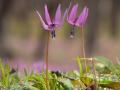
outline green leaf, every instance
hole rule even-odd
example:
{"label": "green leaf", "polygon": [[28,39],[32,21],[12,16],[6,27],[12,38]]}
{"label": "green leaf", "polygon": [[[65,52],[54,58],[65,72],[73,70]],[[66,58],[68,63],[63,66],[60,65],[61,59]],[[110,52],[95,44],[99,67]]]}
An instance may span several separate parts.
{"label": "green leaf", "polygon": [[78,55],[77,59],[77,63],[79,67],[80,73],[81,78],[83,75],[83,70],[81,60],[81,59]]}
{"label": "green leaf", "polygon": [[70,80],[68,79],[62,80],[64,79],[60,80],[59,82],[62,86],[64,89],[65,90],[74,90],[74,88]]}
{"label": "green leaf", "polygon": [[98,56],[96,57],[94,57],[96,61],[100,62],[101,63],[107,67],[109,69],[111,70],[109,71],[115,71],[115,67],[114,66],[110,60],[104,57]]}
{"label": "green leaf", "polygon": [[99,84],[100,86],[106,88],[110,88],[114,90],[120,90],[120,82],[112,82],[108,84]]}

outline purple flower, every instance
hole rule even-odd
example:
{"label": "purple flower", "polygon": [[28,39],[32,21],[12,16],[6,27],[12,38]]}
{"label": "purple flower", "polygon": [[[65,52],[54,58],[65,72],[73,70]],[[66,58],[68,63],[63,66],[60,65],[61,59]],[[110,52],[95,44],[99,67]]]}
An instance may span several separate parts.
{"label": "purple flower", "polygon": [[61,15],[61,5],[59,4],[57,8],[56,13],[54,19],[51,20],[48,10],[47,5],[45,5],[45,20],[43,20],[43,19],[38,11],[36,11],[37,15],[38,15],[40,20],[42,24],[44,29],[50,31],[53,39],[54,37],[55,39],[56,34],[55,36],[55,30],[56,28],[61,26],[63,24],[65,16],[66,16],[67,12],[67,9],[65,12],[62,18]]}
{"label": "purple flower", "polygon": [[43,62],[39,61],[40,62],[36,62],[32,64],[32,69],[34,73],[38,73],[41,72],[44,67],[43,66]]}
{"label": "purple flower", "polygon": [[85,6],[83,10],[79,16],[75,15],[77,14],[78,4],[75,4],[72,8],[71,12],[70,13],[68,17],[67,15],[67,19],[68,23],[69,23],[74,26],[73,27],[73,28],[71,32],[71,35],[74,35],[75,26],[82,27],[83,27],[87,19],[88,15],[88,8]]}

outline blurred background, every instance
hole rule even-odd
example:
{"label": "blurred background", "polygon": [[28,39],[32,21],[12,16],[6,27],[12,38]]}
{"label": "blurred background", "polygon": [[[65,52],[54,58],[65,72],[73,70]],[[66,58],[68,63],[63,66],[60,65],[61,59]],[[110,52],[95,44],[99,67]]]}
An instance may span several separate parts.
{"label": "blurred background", "polygon": [[[14,62],[18,62],[24,64],[30,65],[34,63],[34,62],[38,62],[42,63],[41,66],[42,67],[44,59],[47,35],[46,31],[43,28],[35,12],[35,8],[36,9],[40,12],[43,17],[44,15],[44,5],[47,4],[48,6],[51,17],[54,17],[55,12],[58,4],[61,3],[62,7],[62,13],[64,13],[65,9],[68,8],[69,4],[70,4],[70,0],[0,0],[0,56],[3,60],[7,60],[14,65]],[[89,14],[88,19],[84,28],[85,34],[85,48],[87,57],[98,56],[103,56],[107,57],[113,61],[113,62],[117,64],[116,59],[119,59],[120,55],[120,0],[73,0],[73,4],[78,3],[79,3],[79,6],[78,15],[86,4],[87,5],[89,9]],[[65,22],[65,23],[61,28],[61,30],[56,30],[56,40],[50,39],[49,54],[49,60],[50,68],[53,69],[68,70],[77,69],[76,61],[75,61],[77,56],[83,56],[82,53],[81,31],[81,28],[77,28],[75,32],[75,36],[72,40],[70,37],[70,31],[72,30],[72,26]]]}

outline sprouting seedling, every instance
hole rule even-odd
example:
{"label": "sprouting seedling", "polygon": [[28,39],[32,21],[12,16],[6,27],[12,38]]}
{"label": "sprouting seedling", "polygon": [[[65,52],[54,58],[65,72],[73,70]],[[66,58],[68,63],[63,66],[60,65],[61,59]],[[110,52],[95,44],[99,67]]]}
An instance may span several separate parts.
{"label": "sprouting seedling", "polygon": [[49,49],[49,37],[50,33],[51,35],[54,40],[56,36],[55,32],[56,28],[60,27],[60,25],[61,27],[64,21],[64,19],[67,13],[67,8],[63,16],[62,18],[61,15],[61,4],[59,4],[57,8],[56,13],[54,19],[51,20],[48,10],[48,8],[46,4],[45,7],[45,20],[43,20],[43,19],[38,11],[36,9],[36,12],[42,24],[44,29],[48,31],[47,45],[46,48],[45,62],[46,68],[46,84],[47,90],[49,90],[48,83],[48,63]]}
{"label": "sprouting seedling", "polygon": [[[67,19],[68,23],[72,25],[73,27],[72,32],[71,30],[71,34],[70,32],[72,39],[74,37],[75,27],[79,27],[82,28],[82,46],[84,59],[86,57],[85,52],[84,38],[84,33],[83,26],[85,25],[88,15],[88,9],[86,5],[79,16],[77,16],[78,4],[75,4],[72,8],[70,13],[71,14],[67,15]],[[87,71],[86,61],[85,59],[85,63],[86,71]]]}

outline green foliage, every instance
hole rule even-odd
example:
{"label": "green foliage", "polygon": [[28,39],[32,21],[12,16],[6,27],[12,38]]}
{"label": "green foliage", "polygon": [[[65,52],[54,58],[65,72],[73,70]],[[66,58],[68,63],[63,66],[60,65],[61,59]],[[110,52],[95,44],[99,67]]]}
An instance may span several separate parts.
{"label": "green foliage", "polygon": [[81,58],[79,57],[77,57],[77,61],[79,68],[80,72],[79,70],[80,74],[81,78],[83,75],[83,69],[81,61]]}
{"label": "green foliage", "polygon": [[[104,57],[94,57],[93,60],[98,62],[96,63],[95,64],[95,69],[96,75],[95,73],[91,73],[93,72],[93,68],[89,68],[88,72],[84,72],[84,70],[82,64],[83,61],[81,60],[84,58],[77,57],[77,61],[80,71],[73,71],[64,73],[56,71],[50,71],[48,72],[49,82],[49,86],[50,90],[73,90],[77,89],[77,90],[81,89],[85,90],[89,87],[93,88],[91,87],[100,86],[96,89],[99,90],[103,90],[103,88],[110,88],[114,90],[120,90],[120,65],[115,65],[106,58]],[[25,73],[21,76],[19,75],[17,70],[11,69],[9,65],[7,64],[3,64],[0,60],[0,90],[47,90],[46,86],[45,77],[45,73],[43,72],[39,73],[35,73],[31,72],[31,73],[25,69],[24,72]]]}
{"label": "green foliage", "polygon": [[[104,65],[101,67],[98,64],[97,69],[99,73],[99,71],[102,71],[101,73],[103,73],[104,74],[105,72],[108,72],[110,73],[117,76],[120,79],[120,65],[119,64],[113,64],[111,61],[112,61],[104,57],[101,57],[99,56],[99,57],[94,57],[96,61],[100,62],[102,64]],[[104,72],[104,71],[106,71]],[[98,69],[99,69],[99,70]]]}
{"label": "green foliage", "polygon": [[99,57],[94,57],[96,61],[100,62],[102,64],[106,67],[111,71],[116,71],[116,69],[112,62],[108,59],[104,57],[98,56]]}
{"label": "green foliage", "polygon": [[63,86],[64,90],[74,90],[74,89],[73,85],[69,79],[63,79],[59,81],[60,85]]}

